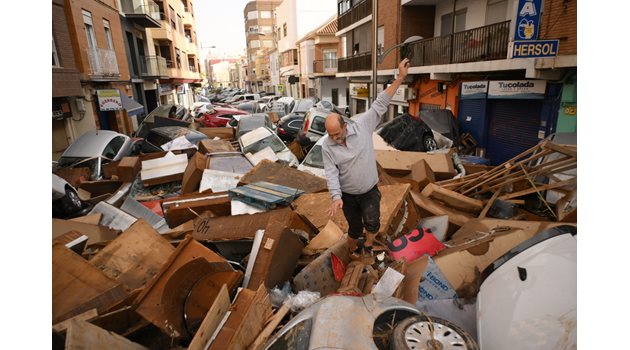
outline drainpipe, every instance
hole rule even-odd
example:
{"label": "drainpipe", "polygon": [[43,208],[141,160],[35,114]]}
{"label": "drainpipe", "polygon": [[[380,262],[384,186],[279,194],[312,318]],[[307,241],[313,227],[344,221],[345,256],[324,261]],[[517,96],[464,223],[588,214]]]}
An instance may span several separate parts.
{"label": "drainpipe", "polygon": [[378,0],[372,0],[372,57],[372,77],[371,92],[370,107],[371,107],[376,98],[377,92],[377,72],[378,56],[377,52],[378,20]]}

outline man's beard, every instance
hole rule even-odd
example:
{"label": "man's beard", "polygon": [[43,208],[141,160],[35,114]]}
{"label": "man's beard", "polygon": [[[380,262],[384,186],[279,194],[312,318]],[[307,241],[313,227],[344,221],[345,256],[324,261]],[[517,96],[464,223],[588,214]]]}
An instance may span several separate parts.
{"label": "man's beard", "polygon": [[333,138],[333,141],[338,144],[341,145],[343,145],[345,142],[346,138],[345,136],[343,137]]}

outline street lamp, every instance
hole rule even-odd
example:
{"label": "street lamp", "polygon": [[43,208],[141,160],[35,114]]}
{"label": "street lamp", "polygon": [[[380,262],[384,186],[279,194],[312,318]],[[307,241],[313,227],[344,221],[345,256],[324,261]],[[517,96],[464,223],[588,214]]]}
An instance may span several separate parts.
{"label": "street lamp", "polygon": [[425,39],[421,36],[412,36],[400,43],[391,47],[381,54],[373,54],[372,73],[372,92],[371,99],[370,103],[373,103],[376,97],[376,93],[377,91],[376,87],[377,83],[377,64],[381,64],[387,55],[392,51],[397,48],[419,41]]}

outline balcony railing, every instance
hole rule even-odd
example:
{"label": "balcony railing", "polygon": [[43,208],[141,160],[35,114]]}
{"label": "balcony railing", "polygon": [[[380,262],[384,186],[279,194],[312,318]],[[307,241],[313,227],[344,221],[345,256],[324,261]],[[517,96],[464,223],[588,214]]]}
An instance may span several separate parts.
{"label": "balcony railing", "polygon": [[356,4],[349,10],[343,14],[338,18],[338,30],[341,30],[355,23],[368,16],[372,13],[372,0],[365,0]]}
{"label": "balcony railing", "polygon": [[509,29],[510,21],[506,21],[490,25],[456,33],[450,35],[426,39],[415,43],[411,45],[412,58],[411,59],[411,66],[425,66],[483,61],[502,59],[507,58],[507,54],[509,39]]}
{"label": "balcony railing", "polygon": [[144,77],[168,77],[167,68],[167,62],[165,58],[157,56],[141,56],[141,75]]}
{"label": "balcony railing", "polygon": [[328,73],[333,74],[337,72],[337,66],[338,68],[337,59],[329,59],[327,60],[317,60],[313,61],[313,72],[316,74],[324,74]]}
{"label": "balcony railing", "polygon": [[338,59],[338,72],[346,72],[361,71],[370,70],[371,68],[372,57],[371,52],[366,52],[368,53],[364,53],[348,57]]}
{"label": "balcony railing", "polygon": [[116,57],[115,51],[107,49],[95,48],[87,48],[86,50],[90,66],[90,75],[109,76],[118,76],[119,74]]}
{"label": "balcony railing", "polygon": [[122,12],[129,18],[137,21],[141,26],[156,28],[160,26],[160,13],[158,5],[153,0],[122,0],[121,2]]}

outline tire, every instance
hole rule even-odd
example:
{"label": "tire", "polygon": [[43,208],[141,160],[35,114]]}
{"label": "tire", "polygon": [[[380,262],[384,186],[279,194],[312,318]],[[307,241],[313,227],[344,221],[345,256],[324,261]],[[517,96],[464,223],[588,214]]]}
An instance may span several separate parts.
{"label": "tire", "polygon": [[[446,320],[437,317],[417,316],[413,316],[402,321],[396,325],[390,337],[390,350],[397,350],[425,349],[436,350],[447,350],[451,349],[464,350],[479,350],[478,346],[472,336],[456,325]],[[431,327],[435,330],[433,336],[434,341],[438,343],[433,346],[431,335]]]}
{"label": "tire", "polygon": [[428,134],[423,137],[423,145],[426,153],[428,151],[433,151],[437,149],[437,143],[433,136]]}
{"label": "tire", "polygon": [[67,214],[69,215],[75,212],[80,210],[82,206],[82,203],[78,195],[72,188],[66,187],[65,191],[66,193],[65,197],[63,198],[64,202],[64,208]]}

